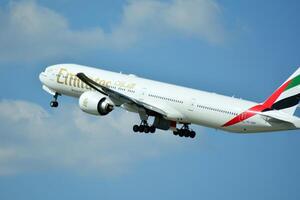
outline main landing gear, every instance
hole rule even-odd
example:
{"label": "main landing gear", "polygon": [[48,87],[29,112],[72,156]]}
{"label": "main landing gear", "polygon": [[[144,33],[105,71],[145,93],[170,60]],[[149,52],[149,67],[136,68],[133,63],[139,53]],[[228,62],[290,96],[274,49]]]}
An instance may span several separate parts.
{"label": "main landing gear", "polygon": [[196,134],[195,131],[194,131],[190,129],[188,124],[184,124],[182,128],[180,129],[178,129],[172,133],[175,135],[178,135],[180,137],[186,137],[195,138]]}
{"label": "main landing gear", "polygon": [[146,120],[142,120],[141,124],[139,125],[134,125],[133,127],[133,131],[137,133],[137,132],[144,133],[142,132],[147,133],[155,133],[156,129],[153,125],[151,126],[149,126],[147,121]]}
{"label": "main landing gear", "polygon": [[57,108],[59,104],[57,100],[57,99],[60,94],[56,93],[55,94],[53,97],[53,99],[50,103],[50,107],[55,108]]}
{"label": "main landing gear", "polygon": [[156,131],[156,127],[152,126],[154,125],[150,126],[148,125],[148,121],[149,115],[147,114],[145,109],[140,109],[139,112],[139,114],[141,121],[140,125],[135,125],[133,126],[133,130],[136,134],[137,132],[144,133],[142,132],[147,133],[155,133]]}

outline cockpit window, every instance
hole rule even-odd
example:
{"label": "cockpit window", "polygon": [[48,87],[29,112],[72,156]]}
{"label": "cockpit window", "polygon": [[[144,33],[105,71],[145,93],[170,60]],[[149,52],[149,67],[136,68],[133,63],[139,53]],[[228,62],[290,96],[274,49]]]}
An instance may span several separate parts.
{"label": "cockpit window", "polygon": [[53,72],[53,68],[49,67],[47,67],[45,71],[46,73],[50,73]]}

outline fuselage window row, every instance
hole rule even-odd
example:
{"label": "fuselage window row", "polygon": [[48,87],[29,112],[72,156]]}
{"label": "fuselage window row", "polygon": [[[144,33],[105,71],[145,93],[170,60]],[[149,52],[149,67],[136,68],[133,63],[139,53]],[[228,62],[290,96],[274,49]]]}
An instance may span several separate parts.
{"label": "fuselage window row", "polygon": [[232,115],[238,115],[238,114],[233,112],[221,110],[222,109],[218,109],[205,106],[197,105],[198,108],[200,108],[213,111],[218,112],[224,113]]}
{"label": "fuselage window row", "polygon": [[151,94],[147,95],[150,97],[157,98],[169,101],[177,103],[183,104],[183,101],[178,100],[170,98],[160,96]]}

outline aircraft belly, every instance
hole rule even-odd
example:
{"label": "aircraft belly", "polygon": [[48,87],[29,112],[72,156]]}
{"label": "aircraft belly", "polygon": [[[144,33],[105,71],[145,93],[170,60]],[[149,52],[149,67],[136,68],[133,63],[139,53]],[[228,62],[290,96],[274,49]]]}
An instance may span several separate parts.
{"label": "aircraft belly", "polygon": [[234,125],[222,128],[223,130],[231,132],[244,133],[252,133],[267,132],[276,131],[287,130],[291,130],[296,129],[295,127],[290,124],[286,123],[270,123],[262,118],[262,117],[258,115],[253,117]]}

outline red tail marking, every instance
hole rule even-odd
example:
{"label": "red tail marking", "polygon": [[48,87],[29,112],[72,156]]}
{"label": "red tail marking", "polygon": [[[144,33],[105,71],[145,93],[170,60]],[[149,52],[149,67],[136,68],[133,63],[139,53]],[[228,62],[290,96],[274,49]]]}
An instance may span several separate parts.
{"label": "red tail marking", "polygon": [[290,84],[291,80],[289,80],[278,89],[265,101],[263,105],[267,108],[271,108],[272,106],[278,98],[285,90],[289,84]]}
{"label": "red tail marking", "polygon": [[279,97],[285,90],[288,86],[290,84],[291,80],[290,80],[285,83],[270,96],[262,105],[260,104],[255,106],[240,114],[234,118],[223,125],[223,127],[228,127],[243,121],[253,116],[267,108],[271,108],[272,106]]}

